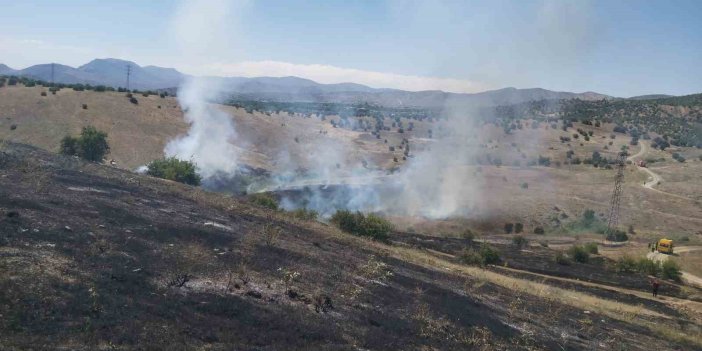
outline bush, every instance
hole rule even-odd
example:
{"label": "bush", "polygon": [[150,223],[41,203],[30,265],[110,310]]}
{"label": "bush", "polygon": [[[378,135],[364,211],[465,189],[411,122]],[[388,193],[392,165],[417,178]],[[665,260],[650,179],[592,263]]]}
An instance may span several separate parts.
{"label": "bush", "polygon": [[674,260],[668,259],[661,264],[661,273],[662,277],[666,279],[670,279],[676,281],[680,281],[682,274],[680,270],[680,266]]}
{"label": "bush", "polygon": [[584,249],[590,254],[598,254],[598,244],[593,242],[588,243],[584,244]]}
{"label": "bush", "polygon": [[505,233],[510,234],[513,232],[514,224],[512,223],[505,223],[504,228]]}
{"label": "bush", "polygon": [[390,222],[379,216],[372,214],[365,215],[358,211],[354,213],[347,210],[339,210],[331,217],[331,222],[338,226],[342,230],[349,233],[360,236],[366,236],[378,241],[388,241],[390,231],[394,229],[393,225]]}
{"label": "bush", "polygon": [[[463,239],[468,241],[471,242],[475,239],[475,235],[473,231],[469,229],[465,229],[461,234],[461,235]],[[409,229],[408,230],[409,232]]]}
{"label": "bush", "polygon": [[524,189],[528,189],[528,183],[525,182],[521,184],[521,188]]}
{"label": "bush", "polygon": [[293,218],[294,217],[301,220],[316,220],[318,216],[317,212],[313,210],[305,208],[302,208],[292,211]]}
{"label": "bush", "polygon": [[524,247],[528,245],[528,240],[522,236],[520,235],[516,236],[515,235],[512,239],[512,244],[515,245],[518,250],[520,250]]}
{"label": "bush", "polygon": [[661,269],[659,262],[655,262],[644,257],[642,257],[637,261],[636,265],[639,272],[649,275],[656,276],[658,275]]}
{"label": "bush", "polygon": [[515,233],[519,233],[523,232],[523,224],[521,223],[515,223],[514,231]]}
{"label": "bush", "polygon": [[60,153],[67,155],[77,155],[84,159],[95,162],[103,160],[104,155],[108,153],[110,148],[107,142],[107,133],[97,130],[95,127],[89,126],[82,129],[80,137],[76,138],[69,136],[64,137],[61,142],[61,146]]}
{"label": "bush", "polygon": [[607,234],[607,240],[612,241],[619,242],[623,242],[628,240],[628,235],[623,231],[618,229],[614,229],[614,230]]}
{"label": "bush", "polygon": [[46,91],[42,91],[40,95],[43,97],[46,97],[47,96],[47,92]]}
{"label": "bush", "polygon": [[62,154],[71,156],[78,155],[78,138],[72,137],[67,135],[61,140],[60,149],[60,153]]}
{"label": "bush", "polygon": [[484,262],[482,257],[478,252],[471,248],[467,248],[465,249],[464,249],[461,255],[461,260],[464,264],[471,265],[484,266]]}
{"label": "bush", "polygon": [[78,140],[80,156],[86,160],[95,161],[100,161],[103,159],[104,155],[108,153],[110,148],[107,142],[107,134],[91,126],[84,127]]}
{"label": "bush", "polygon": [[249,199],[255,204],[259,206],[267,208],[273,210],[279,210],[279,205],[277,199],[271,195],[266,193],[259,193],[255,194],[249,195]]}
{"label": "bush", "polygon": [[561,252],[557,252],[554,258],[555,262],[562,265],[569,265],[572,263],[571,262],[566,255],[565,255]]}
{"label": "bush", "polygon": [[130,97],[129,100],[132,104],[138,105],[138,100],[134,97]]}
{"label": "bush", "polygon": [[148,164],[147,174],[156,177],[170,180],[196,186],[200,184],[201,178],[196,172],[196,165],[190,161],[180,160],[174,157],[155,160]]}
{"label": "bush", "polygon": [[616,261],[615,265],[616,269],[618,272],[629,273],[637,271],[637,262],[631,257],[626,255],[621,257]]}
{"label": "bush", "polygon": [[82,109],[87,110],[88,107],[87,104],[82,104]]}
{"label": "bush", "polygon": [[483,243],[477,251],[472,248],[468,248],[463,251],[461,255],[461,259],[463,263],[471,265],[485,266],[486,265],[499,263],[500,259],[498,251],[491,246],[487,244]]}
{"label": "bush", "polygon": [[572,261],[583,263],[587,263],[589,260],[589,254],[587,250],[582,246],[578,245],[573,245],[568,251],[569,256],[574,260]]}
{"label": "bush", "polygon": [[534,234],[538,234],[541,235],[545,234],[545,231],[543,227],[539,226],[538,226],[534,228]]}

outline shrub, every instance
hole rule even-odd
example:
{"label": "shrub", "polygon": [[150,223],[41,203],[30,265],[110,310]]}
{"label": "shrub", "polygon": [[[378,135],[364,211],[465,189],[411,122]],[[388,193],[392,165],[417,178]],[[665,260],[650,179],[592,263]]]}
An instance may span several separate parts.
{"label": "shrub", "polygon": [[572,263],[571,262],[566,255],[561,252],[557,252],[554,258],[555,262],[562,265],[569,265]]}
{"label": "shrub", "polygon": [[301,220],[316,220],[318,216],[317,212],[313,210],[305,208],[302,208],[292,211],[293,218],[294,217]]}
{"label": "shrub", "polygon": [[78,138],[72,137],[67,135],[61,140],[60,149],[60,153],[62,154],[71,156],[78,155]]}
{"label": "shrub", "polygon": [[130,97],[129,101],[133,104],[138,105],[138,100],[134,97]]}
{"label": "shrub", "polygon": [[[463,231],[461,235],[463,239],[468,241],[471,242],[475,239],[475,235],[473,231],[469,229],[467,229]],[[409,229],[408,230],[409,232]]]}
{"label": "shrub", "polygon": [[597,243],[591,242],[589,243],[584,244],[584,249],[590,254],[598,254],[598,247]]}
{"label": "shrub", "polygon": [[87,104],[82,104],[82,109],[87,110],[88,107]]}
{"label": "shrub", "polygon": [[478,252],[471,248],[467,248],[465,249],[464,249],[461,255],[461,260],[464,264],[473,265],[484,266],[484,261],[482,257]]}
{"label": "shrub", "polygon": [[499,252],[494,248],[486,243],[483,243],[480,248],[480,249],[479,253],[483,260],[484,264],[495,264],[499,262],[500,260]]}
{"label": "shrub", "polygon": [[545,234],[545,231],[543,227],[539,226],[538,226],[534,228],[534,234],[538,234],[541,235]]}
{"label": "shrub", "polygon": [[515,223],[514,231],[515,233],[519,233],[523,232],[523,224],[521,223]]}
{"label": "shrub", "polygon": [[249,199],[255,204],[259,206],[267,208],[273,210],[279,210],[279,205],[277,199],[271,195],[266,193],[259,193],[255,194],[249,195]]}
{"label": "shrub", "polygon": [[42,91],[40,95],[43,97],[46,97],[47,96],[47,92],[46,91]]}
{"label": "shrub", "polygon": [[653,261],[645,257],[641,257],[636,263],[637,269],[640,272],[648,275],[657,276],[660,271],[661,267],[660,268],[660,263]]}
{"label": "shrub", "polygon": [[615,266],[617,271],[625,273],[629,273],[637,271],[637,262],[631,257],[627,255],[621,257],[616,261]]}
{"label": "shrub", "polygon": [[521,184],[521,188],[524,189],[528,189],[528,183],[525,182]]}
{"label": "shrub", "polygon": [[190,161],[180,160],[174,157],[171,157],[158,160],[155,160],[148,164],[147,174],[156,177],[170,180],[196,186],[200,184],[201,178],[196,172],[196,165]]}
{"label": "shrub", "polygon": [[358,211],[356,213],[346,210],[339,210],[331,217],[331,222],[338,226],[342,230],[349,233],[360,236],[366,236],[379,241],[388,241],[390,231],[393,230],[393,226],[390,222],[379,216],[372,214],[365,215]]}
{"label": "shrub", "polygon": [[68,136],[64,137],[61,142],[61,153],[67,155],[77,155],[84,159],[95,162],[103,160],[104,155],[108,153],[110,148],[107,142],[107,133],[97,130],[95,127],[89,126],[82,129],[80,137],[76,138]]}
{"label": "shrub", "polygon": [[512,244],[519,250],[528,245],[528,240],[522,236],[520,235],[516,236],[515,235],[512,239]]}
{"label": "shrub", "polygon": [[674,260],[668,259],[661,264],[661,273],[663,278],[670,279],[676,281],[680,281],[682,274],[680,270],[680,266]]}
{"label": "shrub", "polygon": [[572,261],[583,263],[587,263],[589,260],[589,254],[587,250],[582,246],[578,245],[573,245],[568,251],[569,256],[574,260]]}
{"label": "shrub", "polygon": [[464,249],[461,255],[461,259],[463,263],[471,265],[485,266],[485,265],[498,263],[500,260],[499,256],[499,252],[489,245],[484,243],[480,247],[477,251],[472,248],[468,248]]}
{"label": "shrub", "polygon": [[607,236],[607,240],[612,241],[619,242],[623,242],[628,240],[628,235],[623,231],[618,229],[614,229],[614,230],[608,233]]}
{"label": "shrub", "polygon": [[505,223],[504,228],[505,233],[510,234],[513,232],[514,224],[512,223]]}

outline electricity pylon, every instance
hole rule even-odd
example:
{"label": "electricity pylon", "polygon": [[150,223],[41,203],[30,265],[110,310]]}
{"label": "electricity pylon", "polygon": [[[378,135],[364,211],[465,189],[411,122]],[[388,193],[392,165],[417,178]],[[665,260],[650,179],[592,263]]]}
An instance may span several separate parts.
{"label": "electricity pylon", "polygon": [[628,154],[626,150],[622,150],[618,155],[616,167],[617,167],[617,173],[615,177],[615,184],[610,203],[608,222],[606,236],[607,234],[607,240],[613,240],[614,236],[619,220],[619,212],[624,180],[624,172],[626,163],[626,159]]}

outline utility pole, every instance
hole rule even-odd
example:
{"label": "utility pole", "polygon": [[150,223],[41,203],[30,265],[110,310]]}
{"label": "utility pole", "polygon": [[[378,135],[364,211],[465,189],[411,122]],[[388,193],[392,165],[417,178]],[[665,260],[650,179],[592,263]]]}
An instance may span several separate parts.
{"label": "utility pole", "polygon": [[131,66],[129,65],[127,65],[127,69],[126,84],[126,88],[128,92],[130,90],[129,87],[130,80]]}
{"label": "utility pole", "polygon": [[55,64],[53,62],[51,65],[51,83],[53,87],[54,81],[54,73],[55,69],[54,68]]}
{"label": "utility pole", "polygon": [[613,240],[615,237],[614,232],[615,234],[619,219],[619,211],[624,180],[624,172],[626,163],[626,159],[628,154],[626,150],[622,150],[618,155],[617,164],[617,173],[615,177],[615,185],[610,204],[609,216],[606,237],[607,240]]}

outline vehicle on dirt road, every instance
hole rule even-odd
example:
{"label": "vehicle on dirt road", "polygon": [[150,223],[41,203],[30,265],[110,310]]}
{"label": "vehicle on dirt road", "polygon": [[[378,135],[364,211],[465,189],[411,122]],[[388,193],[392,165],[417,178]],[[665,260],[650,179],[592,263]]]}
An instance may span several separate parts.
{"label": "vehicle on dirt road", "polygon": [[656,246],[656,250],[661,253],[672,254],[673,254],[673,249],[674,245],[672,240],[663,238],[659,240]]}

